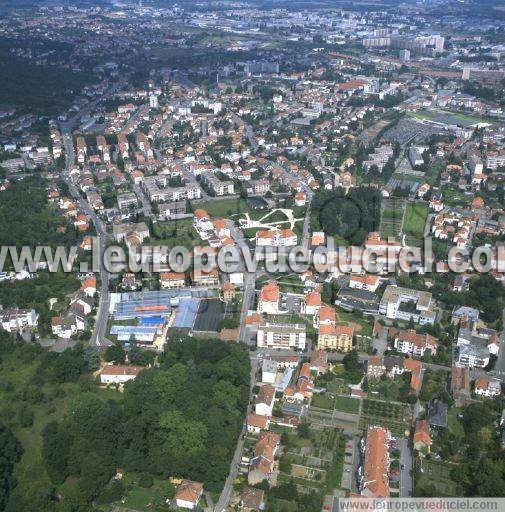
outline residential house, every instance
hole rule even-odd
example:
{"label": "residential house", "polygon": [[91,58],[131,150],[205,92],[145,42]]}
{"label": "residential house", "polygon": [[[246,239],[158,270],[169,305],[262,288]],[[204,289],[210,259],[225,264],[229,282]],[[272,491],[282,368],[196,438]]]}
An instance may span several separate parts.
{"label": "residential house", "polygon": [[372,292],[376,291],[380,284],[380,276],[367,274],[362,276],[360,275],[351,275],[349,283],[349,287],[355,289],[363,289]]}
{"label": "residential house", "polygon": [[343,352],[349,352],[352,348],[354,332],[354,327],[351,325],[328,325],[320,325],[318,335],[317,348],[325,350],[337,350]]}
{"label": "residential house", "polygon": [[256,485],[264,481],[269,479],[274,469],[274,458],[280,444],[280,435],[273,432],[261,433],[259,439],[255,446],[249,469],[248,480],[249,485]]}
{"label": "residential house", "polygon": [[68,339],[79,331],[84,331],[86,324],[85,320],[81,317],[72,314],[68,314],[68,315],[64,317],[59,316],[51,318],[51,329],[53,334],[60,338]]}
{"label": "residential house", "polygon": [[448,407],[445,403],[438,399],[433,399],[429,404],[428,408],[427,417],[428,421],[431,426],[435,426],[444,428],[447,427],[447,417]]}
{"label": "residential house", "polygon": [[259,415],[266,416],[271,416],[275,399],[275,387],[269,384],[265,384],[260,387],[258,394],[255,401],[255,413]]}
{"label": "residential house", "polygon": [[254,434],[259,434],[263,430],[268,430],[269,425],[270,421],[268,416],[250,413],[247,417],[246,422],[247,427],[247,431]]}
{"label": "residential house", "polygon": [[134,380],[137,376],[144,368],[136,366],[116,365],[111,364],[106,366],[101,370],[100,375],[100,380],[102,384],[117,384],[121,385],[131,380]]}
{"label": "residential house", "polygon": [[262,313],[273,314],[279,314],[279,306],[280,292],[279,287],[275,282],[264,284],[261,290],[260,297],[258,303],[258,312]]}
{"label": "residential house", "polygon": [[296,234],[290,229],[274,229],[272,230],[258,231],[256,234],[256,245],[259,246],[281,247],[296,246],[297,244],[298,238]]}
{"label": "residential house", "polygon": [[182,508],[192,510],[196,509],[198,507],[198,503],[203,494],[203,484],[189,480],[183,480],[179,486],[176,493],[175,498],[176,506]]}
{"label": "residential house", "polygon": [[31,327],[37,327],[38,321],[38,315],[34,309],[24,309],[15,308],[7,310],[0,310],[0,318],[2,327],[6,332],[15,333]]}
{"label": "residential house", "polygon": [[234,284],[230,282],[223,283],[222,292],[223,299],[225,302],[229,302],[234,300],[236,296],[236,288]]}
{"label": "residential house", "polygon": [[215,268],[207,271],[201,270],[195,270],[190,273],[190,277],[191,281],[194,286],[217,286],[219,283],[219,271]]}
{"label": "residential house", "polygon": [[172,272],[164,272],[160,274],[160,284],[161,288],[166,289],[181,288],[185,287],[185,277],[184,273]]}
{"label": "residential house", "polygon": [[318,349],[318,350],[313,351],[310,360],[310,369],[317,372],[318,374],[322,373],[326,373],[328,370],[328,354],[326,351]]}
{"label": "residential house", "polygon": [[262,383],[266,383],[273,384],[275,383],[278,371],[278,366],[277,362],[269,359],[264,359],[262,362]]}
{"label": "residential house", "polygon": [[414,431],[413,442],[414,448],[418,451],[423,454],[429,453],[432,444],[432,440],[430,434],[430,426],[427,420],[419,420],[416,422],[415,433]]}
{"label": "residential house", "polygon": [[501,382],[498,380],[491,379],[484,377],[480,377],[475,380],[475,394],[480,396],[484,396],[489,398],[499,396],[501,395]]}
{"label": "residential house", "polygon": [[87,297],[94,297],[97,291],[96,284],[97,286],[97,282],[95,277],[90,277],[83,282],[80,289]]}
{"label": "residential house", "polygon": [[437,346],[437,340],[432,336],[428,334],[418,334],[413,330],[399,330],[394,336],[394,347],[400,352],[411,355],[423,357],[428,349],[431,354],[436,354]]}
{"label": "residential house", "polygon": [[265,490],[251,487],[249,487],[242,491],[240,502],[240,509],[246,512],[259,512],[265,510],[266,505],[265,502]]}
{"label": "residential house", "polygon": [[330,306],[323,305],[318,309],[317,314],[314,315],[314,319],[313,324],[315,328],[319,328],[322,325],[336,325],[336,314],[334,308]]}
{"label": "residential house", "polygon": [[313,291],[306,294],[303,301],[302,306],[301,313],[309,315],[316,315],[318,311],[322,305],[321,295],[319,291]]}

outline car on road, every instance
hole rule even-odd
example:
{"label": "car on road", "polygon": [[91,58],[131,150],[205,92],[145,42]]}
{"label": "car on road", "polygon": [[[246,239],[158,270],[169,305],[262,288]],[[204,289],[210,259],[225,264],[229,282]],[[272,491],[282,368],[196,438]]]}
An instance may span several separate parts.
{"label": "car on road", "polygon": [[401,464],[401,470],[404,470],[405,469],[405,465],[403,464]]}

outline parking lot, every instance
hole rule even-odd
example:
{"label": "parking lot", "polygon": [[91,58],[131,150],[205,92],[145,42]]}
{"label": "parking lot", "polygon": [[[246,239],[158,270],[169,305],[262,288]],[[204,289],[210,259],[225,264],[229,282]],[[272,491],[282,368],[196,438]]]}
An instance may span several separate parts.
{"label": "parking lot", "polygon": [[291,294],[281,294],[281,310],[290,312],[291,313],[300,313],[301,306],[301,302],[302,298]]}

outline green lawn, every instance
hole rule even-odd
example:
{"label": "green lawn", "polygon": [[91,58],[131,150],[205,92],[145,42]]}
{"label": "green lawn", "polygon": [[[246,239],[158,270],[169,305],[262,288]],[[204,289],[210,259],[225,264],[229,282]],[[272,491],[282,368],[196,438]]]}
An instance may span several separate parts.
{"label": "green lawn", "polygon": [[355,414],[359,413],[359,400],[351,397],[343,396],[337,396],[335,402],[335,409],[339,411]]}
{"label": "green lawn", "polygon": [[325,394],[314,394],[312,400],[311,405],[314,407],[326,409],[331,410],[333,410],[334,406],[334,400],[327,395]]}
{"label": "green lawn", "polygon": [[350,393],[350,389],[343,379],[337,378],[336,377],[327,384],[327,388],[328,392],[333,393],[346,394]]}
{"label": "green lawn", "polygon": [[217,198],[206,202],[200,202],[192,204],[192,210],[201,209],[205,210],[212,218],[238,218],[242,214],[252,212],[246,200],[242,198],[220,199]]}
{"label": "green lawn", "polygon": [[119,503],[116,505],[140,511],[149,510],[168,510],[166,504],[166,500],[171,494],[171,489],[173,492],[173,486],[169,483],[167,479],[154,479],[153,487],[147,488],[143,488],[138,485],[136,475],[126,475],[123,480],[123,483],[128,490],[126,494],[124,503]]}
{"label": "green lawn", "polygon": [[429,210],[428,204],[423,202],[417,203],[408,203],[406,211],[404,226],[403,231],[407,238],[406,237],[407,244],[417,247],[421,247],[423,239],[425,225]]}
{"label": "green lawn", "polygon": [[193,225],[193,221],[190,217],[185,219],[182,219],[155,223],[153,226],[153,232],[151,238],[151,243],[172,248],[178,246],[182,246],[192,248],[193,246],[206,245],[199,236]]}

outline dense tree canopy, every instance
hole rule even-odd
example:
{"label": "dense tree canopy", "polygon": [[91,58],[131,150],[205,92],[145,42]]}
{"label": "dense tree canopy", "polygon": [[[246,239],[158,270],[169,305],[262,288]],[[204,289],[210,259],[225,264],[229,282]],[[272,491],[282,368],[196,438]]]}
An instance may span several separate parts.
{"label": "dense tree canopy", "polygon": [[329,235],[345,240],[351,245],[362,245],[369,232],[378,230],[380,218],[380,194],[378,190],[368,187],[352,187],[346,195],[342,188],[331,190],[321,190],[316,193],[311,206],[311,222],[313,230],[323,230]]}
{"label": "dense tree canopy", "polygon": [[[125,386],[124,401],[108,401],[90,392],[82,392],[72,400],[62,421],[48,423],[43,432],[43,459],[54,485],[64,483],[68,477],[78,478],[75,502],[87,503],[101,496],[118,466],[144,475],[143,481],[147,481],[149,475],[165,477],[173,475],[202,481],[209,490],[218,491],[225,480],[248,402],[250,365],[248,350],[241,345],[185,338],[171,341],[158,366],[145,370]],[[64,375],[69,377],[83,369],[72,364],[69,356],[58,364],[64,371],[57,374],[57,379]],[[82,364],[87,369],[83,353]],[[116,359],[120,354],[108,354]]]}
{"label": "dense tree canopy", "polygon": [[16,481],[13,475],[14,466],[21,456],[23,451],[21,445],[10,429],[1,425],[0,426],[0,512],[5,510],[5,509],[10,492],[16,485]]}

